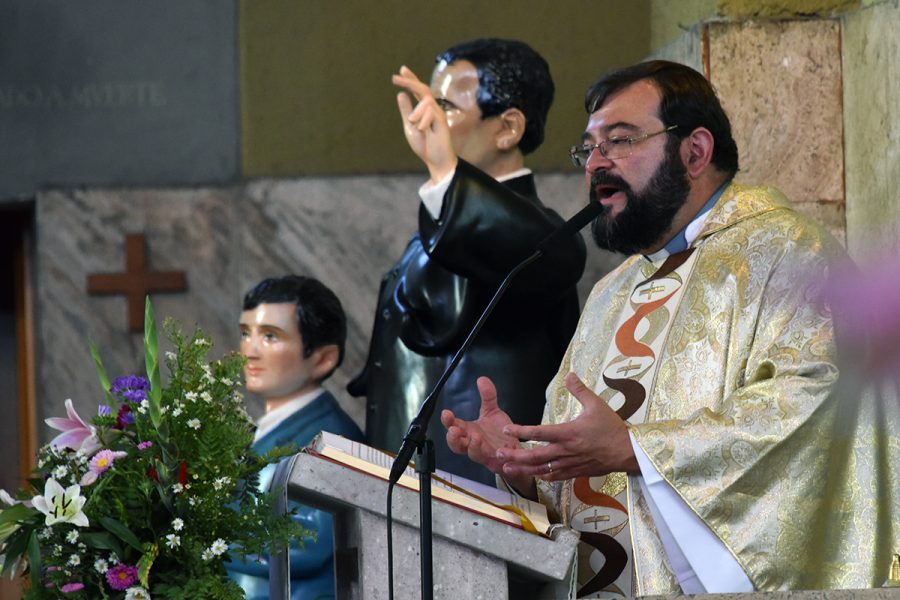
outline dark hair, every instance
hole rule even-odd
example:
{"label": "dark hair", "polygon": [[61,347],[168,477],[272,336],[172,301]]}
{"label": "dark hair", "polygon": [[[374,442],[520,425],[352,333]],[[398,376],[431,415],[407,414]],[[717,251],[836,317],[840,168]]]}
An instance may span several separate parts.
{"label": "dark hair", "polygon": [[343,361],[346,336],[346,317],[339,299],[329,288],[314,278],[294,275],[289,275],[279,278],[271,278],[263,280],[246,293],[243,300],[243,310],[251,310],[263,303],[295,303],[298,327],[302,339],[304,359],[308,357],[318,348],[327,345],[334,344],[338,346],[339,352],[338,360],[334,368],[318,380],[326,380]]}
{"label": "dark hair", "polygon": [[518,145],[523,154],[529,154],[538,148],[543,141],[547,115],[554,98],[554,85],[547,62],[531,47],[520,41],[491,38],[483,38],[454,45],[437,56],[435,61],[449,64],[462,60],[472,63],[477,70],[479,83],[477,101],[483,119],[501,114],[509,108],[517,108],[524,114],[526,122],[525,131]]}
{"label": "dark hair", "polygon": [[678,125],[670,134],[680,141],[700,126],[710,130],[714,140],[712,163],[731,177],[738,171],[738,150],[732,135],[730,122],[720,103],[712,86],[706,78],[688,66],[668,61],[656,60],[641,63],[607,73],[588,88],[585,97],[585,108],[589,115],[598,110],[610,95],[639,80],[651,80],[661,92],[659,116],[665,126]]}

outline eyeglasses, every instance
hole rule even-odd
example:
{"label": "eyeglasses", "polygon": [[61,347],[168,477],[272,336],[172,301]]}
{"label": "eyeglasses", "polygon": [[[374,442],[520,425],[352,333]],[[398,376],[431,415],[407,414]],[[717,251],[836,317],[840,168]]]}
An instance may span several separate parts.
{"label": "eyeglasses", "polygon": [[634,144],[658,135],[670,132],[679,126],[673,125],[660,131],[636,136],[612,137],[595,144],[584,144],[572,146],[569,150],[569,154],[575,166],[584,167],[594,149],[599,149],[601,155],[610,160],[625,158],[632,154]]}
{"label": "eyeglasses", "polygon": [[435,101],[440,108],[445,112],[456,110],[461,110],[458,106],[445,98],[440,97],[436,97]]}

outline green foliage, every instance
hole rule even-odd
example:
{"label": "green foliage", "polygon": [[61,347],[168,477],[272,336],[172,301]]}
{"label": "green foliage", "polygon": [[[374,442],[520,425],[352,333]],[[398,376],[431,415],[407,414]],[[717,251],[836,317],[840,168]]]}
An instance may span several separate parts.
{"label": "green foliage", "polygon": [[[163,358],[171,376],[167,388],[160,385],[158,349],[152,307],[147,303],[145,341],[148,380],[131,376],[110,382],[96,348],[91,350],[104,390],[102,397],[109,411],[92,419],[94,447],[90,451],[47,445],[40,449],[35,477],[15,497],[22,502],[45,494],[45,482],[51,478],[65,488],[76,489],[85,500],[81,510],[90,523],[83,527],[74,520],[46,524],[50,518],[31,505],[16,503],[0,511],[0,554],[5,555],[4,574],[14,573],[17,565],[24,565],[31,582],[26,598],[103,598],[123,600],[126,590],[113,589],[106,578],[109,569],[122,566],[133,569],[133,586],[140,586],[154,598],[243,598],[243,592],[225,575],[224,564],[230,553],[236,560],[285,547],[292,540],[310,536],[293,518],[272,516],[275,495],[258,491],[259,470],[295,452],[293,448],[280,448],[258,457],[251,448],[254,427],[245,410],[238,387],[244,359],[235,353],[209,362],[210,340],[199,330],[186,337],[176,322],[167,319],[162,328],[175,349]],[[85,588],[62,593],[63,585],[82,584]]]}
{"label": "green foliage", "polygon": [[239,600],[245,597],[243,591],[235,582],[224,580],[220,577],[207,576],[199,578],[183,579],[183,581],[170,584],[163,584],[158,587],[158,593],[171,600],[194,600],[200,598],[214,598],[220,600]]}
{"label": "green foliage", "polygon": [[150,383],[150,389],[147,394],[148,398],[148,407],[151,423],[158,429],[161,423],[161,388],[158,355],[158,347],[155,318],[149,296],[145,299],[145,332],[144,336],[145,356],[145,361],[147,377]]}
{"label": "green foliage", "polygon": [[98,350],[93,340],[89,340],[89,350],[96,367],[101,386],[105,395],[107,403],[111,406],[115,404],[115,400],[110,391],[110,384],[108,375],[104,366]]}

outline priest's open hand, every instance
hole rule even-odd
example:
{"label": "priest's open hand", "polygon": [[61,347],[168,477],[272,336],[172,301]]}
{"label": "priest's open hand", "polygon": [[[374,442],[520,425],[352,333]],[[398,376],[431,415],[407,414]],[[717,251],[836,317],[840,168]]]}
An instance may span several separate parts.
{"label": "priest's open hand", "polygon": [[503,476],[508,479],[532,476],[547,480],[564,480],[584,476],[598,476],[613,472],[640,472],[632,449],[626,424],[605,401],[600,398],[573,373],[567,373],[565,380],[566,388],[582,405],[583,409],[580,415],[568,423],[531,426],[509,424],[504,429],[504,433],[517,439],[542,443],[531,447],[518,447],[504,446],[498,450],[498,458],[503,464]]}
{"label": "priest's open hand", "polygon": [[[476,381],[481,400],[481,404],[478,418],[472,422],[457,418],[451,410],[443,410],[441,414],[441,422],[447,429],[447,443],[451,450],[459,454],[466,454],[472,460],[483,465],[496,474],[503,475],[503,461],[497,455],[501,449],[513,450],[522,447],[515,436],[503,431],[509,427],[514,425],[508,415],[497,404],[497,391],[492,381],[487,377],[481,377]],[[531,491],[533,487],[531,475],[506,480],[525,495],[534,497]]]}

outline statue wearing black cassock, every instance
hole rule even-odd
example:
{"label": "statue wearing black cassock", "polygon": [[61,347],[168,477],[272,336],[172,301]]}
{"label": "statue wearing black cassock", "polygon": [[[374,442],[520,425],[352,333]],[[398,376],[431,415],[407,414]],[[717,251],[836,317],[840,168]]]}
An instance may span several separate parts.
{"label": "statue wearing black cassock", "polygon": [[[353,396],[367,395],[366,437],[371,445],[396,452],[410,422],[506,275],[519,262],[531,254],[541,240],[563,223],[563,219],[538,200],[530,171],[523,169],[523,155],[535,149],[543,139],[543,126],[554,90],[545,61],[525,44],[503,40],[478,40],[454,47],[439,56],[430,89],[404,67],[393,80],[419,101],[415,108],[406,92],[397,97],[408,141],[429,169],[432,185],[440,186],[452,177],[436,215],[423,204],[419,207],[419,231],[412,237],[401,259],[383,276],[366,367],[347,387]],[[575,286],[585,267],[585,245],[579,236],[571,237],[518,275],[445,387],[429,428],[429,436],[435,443],[437,468],[493,484],[493,474],[464,457],[450,453],[439,418],[441,408],[450,408],[460,418],[475,419],[481,402],[474,381],[486,374],[503,390],[501,407],[518,423],[539,424],[543,410],[545,389],[558,366],[577,323],[579,309]]]}

